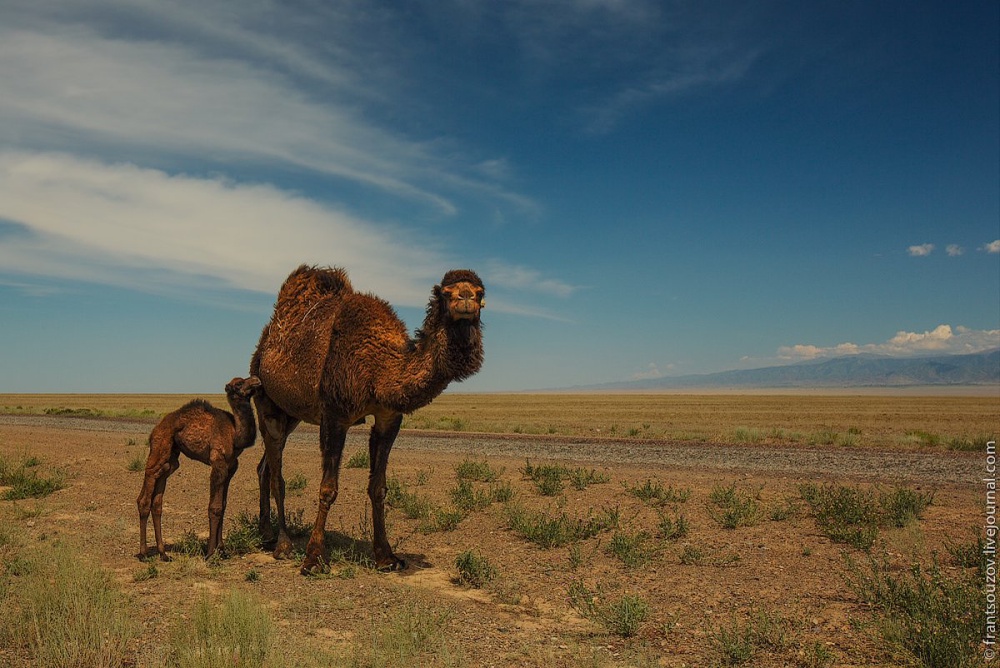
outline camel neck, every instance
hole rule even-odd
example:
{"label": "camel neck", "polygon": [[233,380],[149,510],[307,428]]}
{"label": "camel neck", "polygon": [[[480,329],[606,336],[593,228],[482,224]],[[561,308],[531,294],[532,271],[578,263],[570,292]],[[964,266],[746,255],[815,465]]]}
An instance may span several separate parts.
{"label": "camel neck", "polygon": [[237,399],[229,396],[229,404],[231,408],[236,430],[236,449],[240,450],[253,445],[256,439],[256,425],[250,403],[249,399]]}

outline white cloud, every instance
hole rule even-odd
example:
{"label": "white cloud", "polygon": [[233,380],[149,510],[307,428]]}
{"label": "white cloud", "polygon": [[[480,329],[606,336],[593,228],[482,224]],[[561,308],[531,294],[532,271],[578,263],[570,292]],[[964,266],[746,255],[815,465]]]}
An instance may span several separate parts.
{"label": "white cloud", "polygon": [[980,248],[990,254],[996,254],[1000,253],[1000,239],[988,243]]}
{"label": "white cloud", "polygon": [[908,248],[909,255],[913,257],[924,257],[930,255],[935,248],[936,245],[929,243],[918,245],[913,245]]}
{"label": "white cloud", "polygon": [[631,377],[631,380],[636,380],[657,379],[663,377],[663,372],[661,372],[656,363],[650,362],[646,370],[634,373]]}
{"label": "white cloud", "polygon": [[448,267],[447,257],[396,229],[380,228],[331,207],[267,185],[236,184],[222,179],[201,179],[123,164],[111,165],[59,154],[41,155],[0,153],[0,217],[22,226],[27,233],[10,235],[0,244],[0,265],[8,272],[92,281],[145,290],[159,290],[164,283],[187,287],[211,281],[221,286],[273,294],[287,273],[301,262],[347,266],[356,285],[409,305],[424,304],[431,286]]}
{"label": "white cloud", "polygon": [[960,246],[956,244],[949,244],[946,248],[946,252],[948,256],[953,257],[960,256],[964,254],[964,249]]}
{"label": "white cloud", "polygon": [[801,361],[852,355],[864,353],[891,356],[906,356],[926,354],[957,354],[983,352],[1000,346],[1000,330],[972,330],[962,326],[953,328],[945,323],[931,330],[920,333],[916,332],[899,331],[886,342],[865,344],[843,343],[833,346],[826,347],[804,344],[785,346],[778,349],[778,357],[781,362]]}
{"label": "white cloud", "polygon": [[531,291],[542,296],[552,296],[562,298],[571,297],[579,288],[557,279],[544,277],[539,271],[525,267],[507,264],[499,261],[493,261],[488,264],[484,274],[484,280],[490,284],[500,287],[522,291]]}

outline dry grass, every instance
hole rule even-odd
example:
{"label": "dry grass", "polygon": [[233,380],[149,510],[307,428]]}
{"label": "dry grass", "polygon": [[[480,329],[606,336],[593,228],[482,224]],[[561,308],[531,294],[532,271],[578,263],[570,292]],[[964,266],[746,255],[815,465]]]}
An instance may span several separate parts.
{"label": "dry grass", "polygon": [[[403,427],[408,429],[517,434],[578,436],[759,445],[764,444],[921,449],[930,448],[976,450],[1000,429],[1000,396],[985,394],[967,396],[928,388],[938,396],[863,392],[766,394],[447,394],[406,418]],[[196,396],[172,394],[0,394],[0,414],[54,414],[147,419],[151,422]],[[225,405],[224,395],[202,395],[220,407]]]}

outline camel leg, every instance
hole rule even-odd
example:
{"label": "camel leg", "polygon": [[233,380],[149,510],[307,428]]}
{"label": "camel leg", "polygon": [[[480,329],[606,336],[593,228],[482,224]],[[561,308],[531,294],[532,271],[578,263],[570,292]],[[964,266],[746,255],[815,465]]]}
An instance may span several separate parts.
{"label": "camel leg", "polygon": [[136,502],[138,507],[140,536],[138,556],[141,559],[146,557],[148,549],[147,542],[147,525],[152,503],[154,490],[160,478],[169,468],[167,461],[160,462],[151,450],[147,463],[142,486]]}
{"label": "camel leg", "polygon": [[264,445],[264,455],[258,467],[260,491],[260,504],[259,527],[264,542],[269,543],[273,538],[270,522],[270,496],[274,497],[278,526],[278,534],[274,549],[274,557],[278,559],[288,558],[292,554],[293,546],[287,532],[284,507],[285,483],[282,474],[282,456],[288,435],[295,429],[299,422],[281,410],[263,393],[259,393],[253,398],[258,412],[259,429],[263,437]]}
{"label": "camel leg", "polygon": [[164,494],[169,476],[179,468],[179,454],[173,453],[165,471],[157,478],[152,497],[152,515],[155,539],[157,547],[157,551],[162,561],[169,561],[170,559],[166,553],[164,540],[162,535],[161,520]]}
{"label": "camel leg", "polygon": [[339,482],[339,471],[348,428],[335,418],[324,416],[321,423],[320,436],[322,455],[322,468],[323,476],[320,486],[318,511],[306,550],[306,556],[301,568],[301,574],[306,575],[311,574],[321,567],[321,563],[325,558],[324,550],[326,521],[330,508],[338,496]]}
{"label": "camel leg", "polygon": [[231,464],[223,461],[212,464],[212,469],[210,487],[210,498],[208,512],[210,530],[206,558],[211,557],[217,549],[221,548],[224,516],[227,503],[229,485],[238,468],[238,460],[234,458]]}
{"label": "camel leg", "polygon": [[396,414],[385,417],[377,415],[369,439],[370,471],[368,493],[372,506],[373,538],[373,550],[377,568],[384,571],[405,570],[405,561],[397,557],[392,551],[386,535],[385,518],[386,472],[389,454],[402,422],[402,415]]}

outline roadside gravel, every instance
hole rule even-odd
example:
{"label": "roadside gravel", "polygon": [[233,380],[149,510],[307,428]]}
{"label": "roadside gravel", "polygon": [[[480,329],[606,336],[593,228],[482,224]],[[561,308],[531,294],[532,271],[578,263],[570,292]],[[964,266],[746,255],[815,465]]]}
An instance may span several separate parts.
{"label": "roadside gravel", "polygon": [[[658,442],[632,440],[596,439],[405,430],[399,434],[394,450],[464,453],[474,457],[501,457],[570,460],[593,465],[624,464],[677,469],[705,470],[808,477],[848,478],[925,485],[947,483],[953,484],[972,483],[980,478],[980,463],[975,454],[950,451],[923,452],[885,451],[844,448],[817,448]],[[137,420],[40,416],[0,415],[0,425],[35,427],[134,434],[143,441],[152,428],[153,420]],[[289,445],[316,444],[319,431],[312,425],[302,425],[289,439]],[[362,447],[367,437],[366,429],[358,428],[349,433],[348,448]]]}

